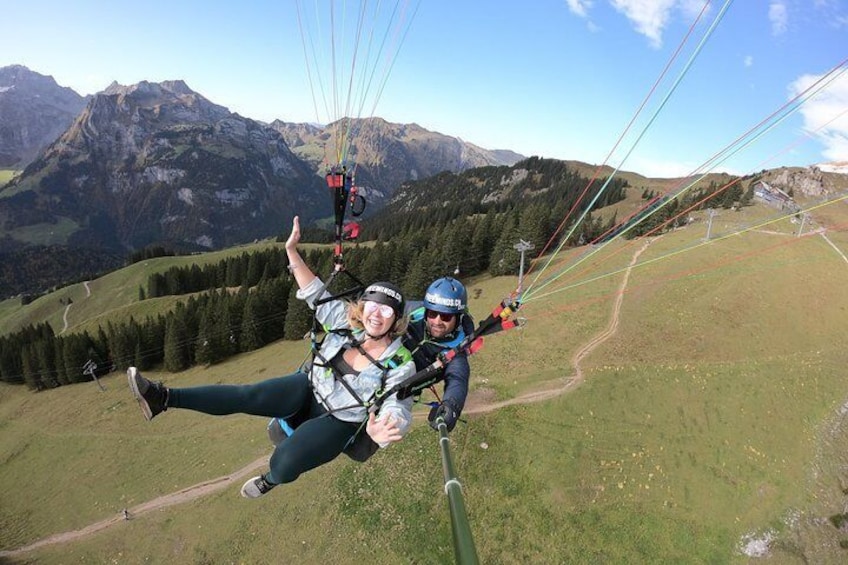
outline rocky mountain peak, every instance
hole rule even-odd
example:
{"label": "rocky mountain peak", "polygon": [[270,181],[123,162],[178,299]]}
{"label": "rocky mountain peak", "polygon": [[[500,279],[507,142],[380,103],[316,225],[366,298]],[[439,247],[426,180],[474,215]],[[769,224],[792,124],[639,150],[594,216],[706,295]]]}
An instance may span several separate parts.
{"label": "rocky mountain peak", "polygon": [[115,83],[93,97],[68,130],[39,156],[10,186],[16,195],[0,201],[0,217],[8,218],[6,229],[66,221],[80,227],[67,242],[135,248],[155,242],[177,242],[183,245],[214,248],[272,235],[299,209],[307,221],[325,189],[309,167],[293,154],[279,133],[264,124],[233,114],[191,90],[182,80],[157,83],[145,81],[127,86]]}
{"label": "rocky mountain peak", "polygon": [[76,116],[85,106],[86,100],[71,89],[59,86],[52,77],[33,72],[23,65],[12,65],[0,68],[0,152],[0,168],[12,168],[21,169],[35,157],[41,149],[57,138],[73,121]]}
{"label": "rocky mountain peak", "polygon": [[825,197],[848,189],[848,174],[844,173],[848,168],[839,167],[838,164],[822,164],[805,167],[781,167],[766,171],[762,176],[763,180],[785,192],[800,196],[815,198]]}
{"label": "rocky mountain peak", "polygon": [[344,118],[326,126],[298,123],[272,122],[271,127],[280,132],[294,152],[319,170],[329,158],[336,155],[335,144],[342,132],[349,132],[350,142],[349,160],[356,164],[357,184],[367,189],[370,200],[378,205],[386,201],[403,182],[431,176],[444,171],[460,172],[469,168],[492,165],[511,165],[522,159],[521,155],[507,151],[489,151],[465,142],[457,138],[430,131],[415,123],[405,124],[392,123],[377,117],[360,119]]}
{"label": "rocky mountain peak", "polygon": [[130,85],[121,85],[117,81],[113,81],[102,93],[108,95],[120,95],[129,96],[135,94],[142,97],[151,96],[165,96],[169,94],[178,96],[189,95],[201,96],[195,92],[182,80],[167,80],[160,83],[145,81]]}

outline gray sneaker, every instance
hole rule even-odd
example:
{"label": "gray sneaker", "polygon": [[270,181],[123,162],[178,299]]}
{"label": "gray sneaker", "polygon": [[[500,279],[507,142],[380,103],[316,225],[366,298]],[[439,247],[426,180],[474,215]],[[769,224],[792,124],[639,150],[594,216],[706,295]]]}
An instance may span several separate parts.
{"label": "gray sneaker", "polygon": [[133,394],[137,400],[146,420],[150,420],[158,414],[167,410],[168,389],[161,383],[155,383],[150,381],[142,376],[136,367],[130,367],[127,371],[128,381]]}
{"label": "gray sneaker", "polygon": [[259,475],[261,476],[254,477],[245,482],[241,489],[241,494],[243,497],[252,499],[261,497],[272,489],[278,485],[268,482],[264,475]]}

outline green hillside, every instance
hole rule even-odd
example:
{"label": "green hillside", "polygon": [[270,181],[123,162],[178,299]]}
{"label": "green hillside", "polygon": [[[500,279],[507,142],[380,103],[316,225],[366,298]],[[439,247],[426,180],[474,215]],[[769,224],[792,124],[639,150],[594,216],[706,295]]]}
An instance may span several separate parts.
{"label": "green hillside", "polygon": [[149,274],[162,273],[175,266],[179,267],[194,264],[203,265],[216,263],[227,257],[260,250],[273,246],[282,248],[282,244],[270,240],[197,255],[160,257],[141,261],[103,276],[89,283],[90,296],[82,282],[45,295],[22,307],[19,299],[0,300],[0,335],[15,331],[27,325],[48,321],[58,335],[64,326],[64,314],[68,298],[73,302],[68,312],[68,332],[95,330],[98,323],[104,320],[123,321],[131,316],[142,317],[163,312],[173,301],[173,297],[139,302],[139,287],[146,288]]}
{"label": "green hillside", "polygon": [[7,183],[20,171],[4,169],[0,169],[0,187],[4,186]]}
{"label": "green hillside", "polygon": [[[452,435],[452,447],[481,563],[703,563],[748,562],[741,549],[747,542],[770,539],[771,563],[836,563],[848,558],[848,537],[827,519],[844,510],[848,443],[841,410],[848,398],[848,382],[845,378],[848,294],[845,281],[848,234],[838,231],[802,238],[792,236],[797,226],[785,220],[731,238],[722,236],[765,223],[776,212],[757,207],[716,217],[712,243],[699,245],[706,231],[704,218],[652,241],[629,276],[616,331],[581,358],[582,383],[544,401],[486,411],[489,406],[533,391],[563,389],[575,373],[574,357],[609,326],[624,270],[644,241],[616,242],[535,295],[520,312],[529,321],[525,328],[491,336],[472,362],[473,372],[467,419]],[[406,439],[362,466],[342,458],[255,502],[238,498],[240,479],[212,494],[159,510],[144,512],[80,540],[43,547],[11,558],[41,563],[96,562],[229,562],[452,563],[451,531],[436,434],[420,424]],[[77,530],[162,496],[233,473],[270,453],[262,419],[243,416],[217,418],[175,410],[145,423],[120,373],[104,378],[105,393],[90,383],[34,393],[0,385],[0,550],[11,550],[57,533]],[[308,352],[306,342],[280,342],[209,368],[147,375],[171,386],[250,382],[292,371]],[[94,289],[91,300],[104,295],[92,310],[75,294],[76,324],[134,301],[144,265]],[[515,279],[482,277],[469,283],[472,311],[479,320],[515,285]],[[844,225],[848,212],[831,205],[816,221]],[[22,314],[0,304],[0,324]]]}

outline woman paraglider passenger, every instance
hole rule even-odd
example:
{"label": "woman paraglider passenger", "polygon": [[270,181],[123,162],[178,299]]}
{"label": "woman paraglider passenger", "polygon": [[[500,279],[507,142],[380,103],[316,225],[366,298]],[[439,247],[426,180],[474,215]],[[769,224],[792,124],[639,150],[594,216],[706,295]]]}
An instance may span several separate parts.
{"label": "woman paraglider passenger", "polygon": [[193,410],[213,415],[241,413],[267,417],[281,417],[299,422],[293,434],[276,447],[270,459],[268,471],[247,481],[242,487],[241,494],[248,498],[258,498],[280,484],[292,482],[305,472],[335,459],[361,433],[365,433],[382,448],[400,440],[410,427],[412,398],[399,401],[395,394],[382,401],[376,414],[367,410],[378,392],[406,379],[416,372],[412,357],[400,340],[408,324],[404,315],[405,300],[399,288],[390,282],[371,283],[355,303],[338,300],[321,301],[329,296],[323,283],[306,265],[297,249],[301,236],[299,219],[295,216],[290,236],[285,245],[291,270],[298,285],[297,297],[306,301],[327,333],[307,373],[303,371],[249,385],[215,385],[186,388],[171,388],[144,378],[134,366],[127,371],[130,387],[148,421],[168,409],[177,408]]}

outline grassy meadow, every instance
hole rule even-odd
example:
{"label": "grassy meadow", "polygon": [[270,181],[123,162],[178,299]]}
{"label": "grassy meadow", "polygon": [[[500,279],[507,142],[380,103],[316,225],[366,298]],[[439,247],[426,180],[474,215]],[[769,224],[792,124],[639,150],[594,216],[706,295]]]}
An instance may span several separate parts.
{"label": "grassy meadow", "polygon": [[[794,237],[797,226],[785,219],[737,236],[723,236],[777,217],[774,210],[756,207],[715,217],[711,242],[704,242],[705,220],[652,240],[630,275],[616,332],[580,361],[585,379],[579,387],[549,400],[467,415],[450,438],[481,563],[839,563],[848,559],[848,536],[827,519],[845,510],[848,495],[846,411],[848,264],[822,236]],[[452,563],[451,523],[444,493],[437,434],[425,426],[423,412],[410,436],[362,466],[343,457],[256,501],[240,499],[237,484],[190,502],[138,515],[86,538],[0,558],[16,563],[120,562],[263,563]],[[0,386],[0,551],[21,547],[53,534],[79,529],[159,497],[233,472],[270,453],[263,419],[244,416],[213,417],[174,410],[145,423],[121,373],[105,377],[103,393],[92,382],[33,394],[19,387]],[[564,385],[574,373],[574,354],[607,328],[624,270],[644,241],[618,241],[545,287],[541,283],[586,250],[564,252],[539,278],[521,312],[527,327],[487,337],[483,350],[472,359],[471,402],[506,400],[525,392]],[[307,342],[280,342],[209,368],[197,367],[178,374],[150,373],[170,386],[251,382],[292,371],[307,353]],[[101,312],[117,311],[136,301],[145,266],[140,263],[91,283],[91,299],[80,285],[73,286],[72,327],[82,327]],[[469,280],[472,312],[479,321],[515,284],[513,277]],[[37,301],[26,311],[0,303],[0,325],[48,314],[49,308],[35,312]],[[846,232],[829,232],[829,241],[848,254]],[[837,225],[848,217],[834,205],[826,221]],[[761,541],[768,540],[768,558],[752,557]]]}
{"label": "grassy meadow", "polygon": [[173,306],[174,301],[180,299],[169,296],[139,302],[139,287],[146,289],[149,275],[155,273],[163,273],[172,267],[180,267],[196,263],[201,266],[218,262],[231,256],[283,245],[270,240],[197,255],[160,257],[138,262],[89,282],[90,298],[83,283],[75,284],[45,295],[24,306],[20,306],[20,300],[16,298],[0,301],[0,334],[12,332],[28,325],[45,321],[49,322],[57,334],[62,330],[66,299],[72,300],[72,306],[68,312],[68,332],[95,331],[99,324],[108,320],[119,321],[129,320],[130,316],[141,317],[163,313]]}
{"label": "grassy meadow", "polygon": [[6,169],[0,169],[0,189],[13,178],[19,171]]}

